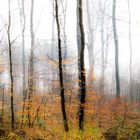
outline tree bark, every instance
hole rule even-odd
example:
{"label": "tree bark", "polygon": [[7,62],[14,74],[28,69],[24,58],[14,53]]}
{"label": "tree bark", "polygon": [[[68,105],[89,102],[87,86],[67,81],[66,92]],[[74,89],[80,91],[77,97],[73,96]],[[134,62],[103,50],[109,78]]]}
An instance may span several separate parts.
{"label": "tree bark", "polygon": [[77,37],[78,53],[78,64],[79,80],[79,90],[80,88],[79,93],[80,100],[79,117],[79,129],[82,130],[84,129],[84,109],[86,94],[86,77],[85,68],[84,57],[85,41],[84,27],[83,22],[83,15],[82,4],[82,0],[77,0],[77,35],[78,39]]}
{"label": "tree bark", "polygon": [[61,44],[60,29],[59,17],[58,12],[59,12],[58,9],[58,0],[55,0],[55,13],[57,28],[58,45],[58,50],[59,64],[59,80],[60,84],[61,98],[61,108],[63,117],[64,127],[65,131],[67,132],[69,131],[68,126],[66,111],[65,107],[65,103],[64,90],[63,76],[62,61],[62,55]]}

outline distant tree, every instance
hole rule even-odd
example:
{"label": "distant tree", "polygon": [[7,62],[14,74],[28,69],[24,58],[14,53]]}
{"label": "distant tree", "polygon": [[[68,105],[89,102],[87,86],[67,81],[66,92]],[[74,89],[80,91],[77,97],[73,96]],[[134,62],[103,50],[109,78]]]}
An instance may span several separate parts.
{"label": "distant tree", "polygon": [[116,85],[116,97],[120,97],[120,84],[119,69],[119,49],[118,38],[116,24],[116,0],[113,0],[112,15],[113,30],[114,39],[115,47],[115,71]]}

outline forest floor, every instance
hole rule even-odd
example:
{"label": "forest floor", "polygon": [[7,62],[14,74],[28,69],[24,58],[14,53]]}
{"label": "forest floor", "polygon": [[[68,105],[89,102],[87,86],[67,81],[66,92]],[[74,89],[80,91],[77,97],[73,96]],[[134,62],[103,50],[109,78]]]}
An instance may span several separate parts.
{"label": "forest floor", "polygon": [[[125,126],[124,129],[120,130],[119,129],[121,128],[118,128],[118,131],[115,127],[107,131],[105,132],[107,133],[100,132],[102,131],[97,128],[95,129],[91,129],[91,128],[83,132],[79,132],[76,130],[71,131],[67,133],[63,132],[65,133],[57,134],[61,131],[59,130],[55,130],[55,132],[47,132],[44,134],[39,131],[41,130],[37,130],[33,129],[31,131],[27,132],[23,130],[18,130],[18,129],[13,131],[7,130],[9,129],[0,128],[0,140],[140,140],[139,134],[138,132],[138,128],[133,129],[132,126],[129,128]],[[34,136],[30,133],[34,132]],[[31,134],[29,137],[29,133]],[[43,134],[44,136],[41,135]]]}

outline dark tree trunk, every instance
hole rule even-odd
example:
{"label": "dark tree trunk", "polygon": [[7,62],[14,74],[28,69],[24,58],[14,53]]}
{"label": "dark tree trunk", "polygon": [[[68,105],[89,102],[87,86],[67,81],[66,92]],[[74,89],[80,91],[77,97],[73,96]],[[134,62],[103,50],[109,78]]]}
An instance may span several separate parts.
{"label": "dark tree trunk", "polygon": [[63,79],[63,75],[62,62],[62,56],[61,43],[60,30],[60,26],[58,12],[58,2],[59,1],[55,0],[55,9],[56,15],[55,13],[56,19],[57,28],[58,42],[58,51],[59,51],[58,53],[59,57],[58,55],[59,59],[59,75],[60,83],[61,97],[61,107],[63,118],[64,126],[66,133],[69,129],[68,128],[67,116],[66,113],[65,104],[64,89]]}
{"label": "dark tree trunk", "polygon": [[78,34],[77,32],[78,38],[77,37],[78,41],[78,64],[79,80],[79,90],[80,88],[79,93],[80,100],[79,117],[79,129],[82,130],[83,130],[84,126],[84,107],[86,95],[86,75],[85,70],[84,57],[85,41],[84,29],[83,22],[82,0],[77,0],[77,24]]}
{"label": "dark tree trunk", "polygon": [[10,70],[10,80],[11,84],[10,88],[11,98],[11,126],[13,130],[14,128],[14,123],[15,119],[14,114],[14,101],[13,97],[14,99],[13,95],[14,97],[13,92],[13,90],[14,86],[13,88],[14,84],[13,71],[12,56],[12,49],[11,48],[12,46],[10,34],[11,24],[11,5],[10,0],[8,0],[9,8],[8,6],[9,10],[9,15],[8,19],[9,17],[8,21],[9,19],[8,24],[8,31],[7,29],[8,41],[9,52],[9,56]]}
{"label": "dark tree trunk", "polygon": [[118,38],[116,26],[116,0],[113,0],[113,4],[112,15],[113,31],[114,36],[115,50],[115,71],[116,85],[116,97],[120,97],[120,85],[119,70],[119,51]]}

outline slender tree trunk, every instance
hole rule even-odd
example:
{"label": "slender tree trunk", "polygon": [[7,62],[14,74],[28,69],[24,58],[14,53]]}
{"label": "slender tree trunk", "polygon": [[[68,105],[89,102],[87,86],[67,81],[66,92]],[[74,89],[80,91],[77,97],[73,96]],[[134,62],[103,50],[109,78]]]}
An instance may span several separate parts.
{"label": "slender tree trunk", "polygon": [[14,128],[15,117],[14,112],[14,98],[13,100],[14,96],[13,92],[14,84],[13,71],[12,56],[12,47],[11,49],[12,46],[10,32],[11,34],[11,4],[10,0],[8,0],[8,9],[9,7],[8,11],[9,9],[8,24],[8,28],[7,33],[8,37],[8,41],[9,55],[10,70],[10,80],[11,84],[10,88],[11,98],[11,126],[13,130]]}
{"label": "slender tree trunk", "polygon": [[79,90],[80,88],[79,92],[80,100],[79,117],[79,129],[82,130],[83,130],[84,126],[84,109],[86,94],[86,75],[85,70],[84,57],[85,41],[84,29],[83,20],[83,15],[82,4],[82,0],[77,0],[77,37],[78,37],[77,39],[78,43],[77,41],[78,49],[78,63],[79,79]]}
{"label": "slender tree trunk", "polygon": [[62,56],[61,43],[60,30],[60,26],[58,12],[59,12],[58,9],[58,0],[55,0],[55,8],[56,16],[55,14],[56,18],[57,29],[58,41],[58,51],[59,51],[58,53],[59,57],[58,55],[59,59],[59,75],[60,83],[61,97],[61,107],[63,118],[64,126],[66,133],[69,129],[68,128],[67,116],[66,114],[65,103],[64,88],[63,80],[63,76],[62,61]]}
{"label": "slender tree trunk", "polygon": [[30,27],[31,43],[30,55],[29,66],[29,79],[28,81],[29,89],[28,93],[29,91],[28,96],[28,125],[30,129],[31,126],[31,105],[32,99],[34,88],[34,61],[33,63],[34,55],[34,35],[33,20],[34,4],[34,0],[31,0],[31,4],[30,19]]}
{"label": "slender tree trunk", "polygon": [[120,85],[119,70],[119,49],[118,38],[116,26],[116,0],[113,0],[113,4],[112,15],[113,31],[114,36],[115,50],[115,71],[116,85],[116,97],[120,97]]}

